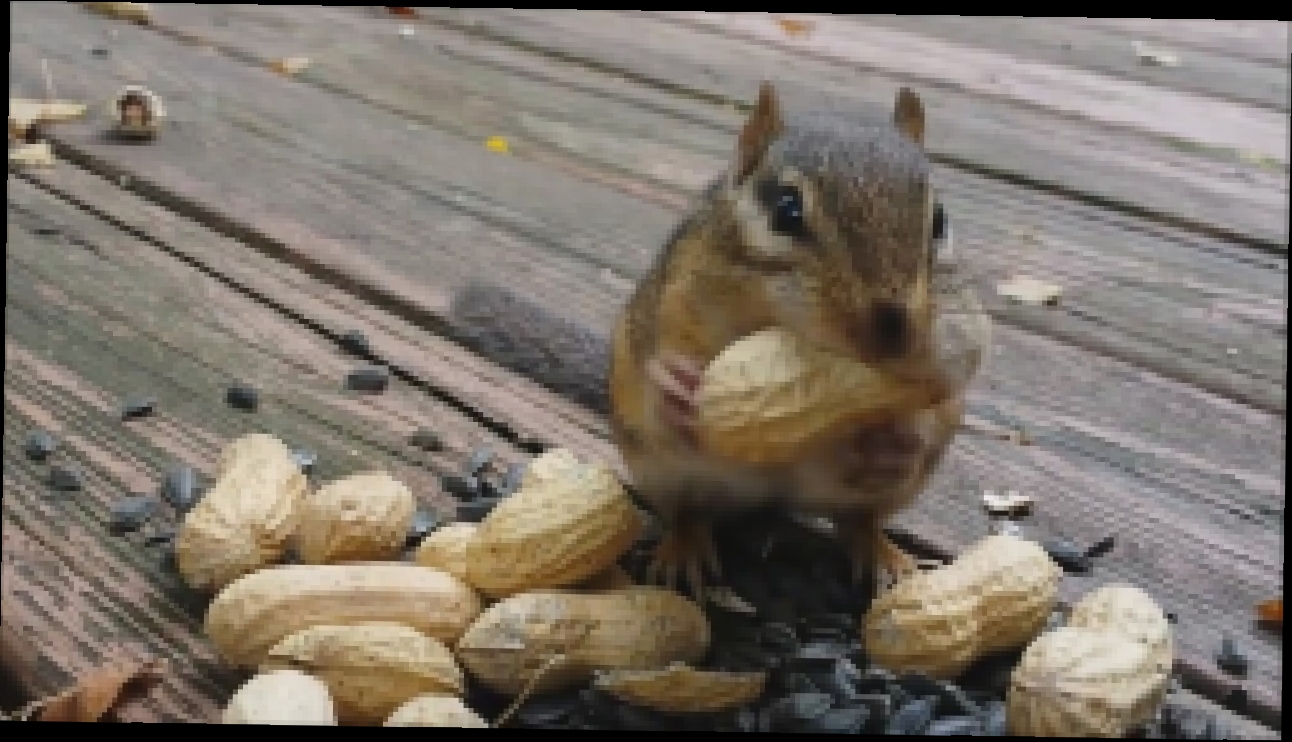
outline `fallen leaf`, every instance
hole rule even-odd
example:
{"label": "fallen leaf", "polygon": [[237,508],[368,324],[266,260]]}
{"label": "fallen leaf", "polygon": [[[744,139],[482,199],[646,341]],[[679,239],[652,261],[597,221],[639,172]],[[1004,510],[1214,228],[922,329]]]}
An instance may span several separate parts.
{"label": "fallen leaf", "polygon": [[1031,498],[1023,494],[1013,491],[998,493],[994,491],[988,490],[983,492],[982,497],[983,506],[991,515],[1006,516],[1019,516],[1027,514],[1031,509],[1033,502]]}
{"label": "fallen leaf", "polygon": [[55,162],[50,144],[46,140],[33,143],[23,144],[9,149],[8,160],[10,164],[21,166],[48,167],[53,166]]}
{"label": "fallen leaf", "polygon": [[1281,630],[1282,618],[1282,600],[1280,598],[1261,602],[1257,607],[1257,615],[1260,622],[1268,624]]}
{"label": "fallen leaf", "polygon": [[270,63],[270,68],[279,73],[290,76],[298,74],[309,66],[311,61],[308,57],[300,56],[277,59]]}
{"label": "fallen leaf", "polygon": [[41,703],[35,717],[35,721],[96,722],[125,700],[130,692],[142,690],[163,678],[163,664],[159,661],[152,661],[99,668],[82,677],[73,687]]}
{"label": "fallen leaf", "polygon": [[397,6],[383,6],[393,15],[407,17],[416,17],[416,12],[413,7]]}
{"label": "fallen leaf", "polygon": [[150,3],[126,3],[92,2],[85,4],[89,9],[103,15],[115,18],[145,23],[150,22],[151,12]]}
{"label": "fallen leaf", "polygon": [[1057,304],[1062,293],[1062,288],[1058,285],[1023,276],[1016,276],[997,285],[997,293],[1006,298],[1020,303],[1033,304],[1041,304],[1052,306]]}
{"label": "fallen leaf", "polygon": [[485,147],[491,151],[504,154],[509,152],[509,143],[504,137],[494,136],[488,138],[485,142]]}
{"label": "fallen leaf", "polygon": [[46,101],[17,98],[9,98],[9,139],[21,141],[26,138],[27,130],[35,124],[52,123],[75,119],[84,115],[87,110],[86,104],[67,101]]}
{"label": "fallen leaf", "polygon": [[791,36],[801,36],[809,34],[813,28],[813,24],[807,21],[785,18],[777,19],[778,25],[782,28],[785,33]]}
{"label": "fallen leaf", "polygon": [[1149,66],[1178,67],[1180,63],[1179,55],[1163,49],[1152,48],[1138,41],[1132,41],[1137,57],[1141,64]]}

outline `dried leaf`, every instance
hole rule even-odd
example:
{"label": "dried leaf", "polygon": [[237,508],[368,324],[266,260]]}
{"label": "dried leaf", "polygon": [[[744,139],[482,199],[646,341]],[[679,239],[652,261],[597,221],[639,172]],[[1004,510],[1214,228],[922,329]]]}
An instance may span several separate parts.
{"label": "dried leaf", "polygon": [[123,3],[101,2],[85,3],[89,9],[100,14],[115,18],[143,23],[149,22],[151,13],[150,4],[146,3]]}
{"label": "dried leaf", "polygon": [[416,17],[416,12],[413,7],[399,6],[383,6],[393,15],[404,17]]}
{"label": "dried leaf", "polygon": [[290,76],[298,74],[308,67],[311,62],[310,58],[301,56],[283,58],[274,60],[270,65],[271,69],[281,74]]}
{"label": "dried leaf", "polygon": [[1017,302],[1029,304],[1041,304],[1052,306],[1057,304],[1062,293],[1062,288],[1056,284],[1049,283],[1025,276],[1015,276],[997,285],[997,293],[1006,298]]}
{"label": "dried leaf", "polygon": [[87,112],[87,105],[69,101],[47,101],[16,98],[9,98],[9,139],[21,141],[26,138],[27,130],[35,124],[54,123],[79,118]]}
{"label": "dried leaf", "polygon": [[810,34],[814,24],[808,21],[785,18],[777,19],[777,23],[787,35],[794,36],[804,36]]}
{"label": "dried leaf", "polygon": [[504,137],[494,136],[488,138],[485,142],[485,147],[491,151],[504,154],[509,152],[509,143]]}
{"label": "dried leaf", "polygon": [[1259,620],[1263,623],[1268,624],[1281,630],[1282,618],[1282,600],[1279,598],[1262,602],[1257,607],[1257,615]]}
{"label": "dried leaf", "polygon": [[50,144],[46,141],[20,145],[9,150],[8,159],[10,165],[48,167],[53,166],[55,162]]}
{"label": "dried leaf", "polygon": [[1180,63],[1179,55],[1163,49],[1152,48],[1138,41],[1132,42],[1137,57],[1140,63],[1149,66],[1178,67]]}
{"label": "dried leaf", "polygon": [[42,703],[35,717],[35,721],[96,722],[122,702],[130,692],[141,690],[161,679],[163,675],[163,664],[157,661],[142,663],[134,663],[96,669],[80,679],[75,686]]}

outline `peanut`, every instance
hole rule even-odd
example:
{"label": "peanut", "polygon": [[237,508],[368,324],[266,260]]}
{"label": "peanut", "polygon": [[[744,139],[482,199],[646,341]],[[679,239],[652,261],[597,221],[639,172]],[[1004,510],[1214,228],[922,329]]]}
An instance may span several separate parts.
{"label": "peanut", "polygon": [[917,671],[945,679],[955,677],[976,659],[986,654],[1022,646],[1042,632],[1053,609],[1062,571],[1038,544],[1008,535],[992,535],[975,545],[951,565],[913,575],[877,598],[862,623],[867,650],[876,662],[894,671]]}
{"label": "peanut", "polygon": [[388,622],[406,625],[451,646],[481,613],[480,596],[461,581],[442,571],[405,563],[358,563],[341,565],[284,565],[271,567],[240,578],[220,592],[208,608],[204,631],[224,658],[234,666],[254,667],[263,662],[269,650],[285,637],[312,626]]}
{"label": "peanut", "polygon": [[421,695],[408,701],[393,712],[383,725],[389,727],[412,726],[463,728],[488,728],[489,724],[467,706],[458,697],[437,695]]}
{"label": "peanut", "polygon": [[555,591],[530,592],[507,598],[487,609],[459,641],[456,654],[467,671],[485,685],[503,694],[517,695],[542,671],[532,692],[539,693],[565,689],[589,680],[596,670],[630,669],[645,670],[662,668],[673,662],[695,662],[703,657],[710,642],[710,627],[701,609],[691,601],[671,591],[650,587],[636,587],[596,594]]}
{"label": "peanut", "polygon": [[238,578],[279,560],[286,551],[299,522],[301,507],[307,488],[307,481],[286,445],[270,434],[250,434],[233,441],[224,451],[218,464],[216,483],[185,517],[175,542],[175,557],[179,571],[190,586],[203,591],[218,590]]}
{"label": "peanut", "polygon": [[338,725],[333,702],[326,684],[317,678],[294,669],[280,669],[255,675],[237,690],[224,709],[221,719],[222,724],[279,725]]}
{"label": "peanut", "polygon": [[763,672],[734,673],[698,670],[677,662],[661,670],[618,670],[598,673],[595,686],[628,703],[669,713],[711,713],[745,706],[757,700],[765,688],[767,677]]}
{"label": "peanut", "polygon": [[463,693],[463,675],[449,649],[442,643],[407,626],[390,623],[314,626],[289,635],[269,650],[261,671],[283,667],[294,668],[311,674],[326,683],[336,706],[337,717],[342,724],[379,724],[403,703],[421,694],[430,693],[457,695]]}
{"label": "peanut", "polygon": [[386,472],[369,472],[354,475],[325,485],[304,501],[297,538],[297,549],[303,563],[318,564],[395,559],[400,553],[416,511],[416,500],[408,488]]}
{"label": "peanut", "polygon": [[[546,465],[540,456],[537,472],[529,471],[530,481],[496,507],[482,522],[467,547],[467,574],[469,583],[490,596],[501,597],[527,590],[573,586],[609,567],[634,544],[644,526],[643,519],[613,471],[606,466],[567,461],[556,466]],[[557,461],[562,454],[547,454]]]}

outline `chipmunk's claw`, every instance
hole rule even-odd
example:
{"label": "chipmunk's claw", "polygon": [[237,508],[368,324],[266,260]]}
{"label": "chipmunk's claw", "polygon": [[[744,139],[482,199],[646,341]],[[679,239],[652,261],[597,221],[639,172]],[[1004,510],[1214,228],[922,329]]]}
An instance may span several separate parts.
{"label": "chipmunk's claw", "polygon": [[874,580],[875,593],[879,594],[889,589],[895,584],[917,573],[919,569],[917,561],[890,540],[877,521],[867,518],[853,522],[840,524],[844,535],[848,542],[852,558],[854,580],[860,583],[868,578]]}
{"label": "chipmunk's claw", "polygon": [[691,596],[700,603],[704,603],[705,575],[706,568],[713,577],[720,576],[720,563],[710,525],[706,522],[694,521],[676,524],[669,529],[655,548],[646,569],[647,581],[663,584],[671,589],[678,589],[678,577],[685,578]]}

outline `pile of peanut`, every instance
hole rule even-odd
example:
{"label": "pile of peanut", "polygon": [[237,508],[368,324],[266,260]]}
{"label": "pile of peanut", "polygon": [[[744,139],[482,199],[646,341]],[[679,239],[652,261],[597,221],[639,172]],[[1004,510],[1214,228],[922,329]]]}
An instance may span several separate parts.
{"label": "pile of peanut", "polygon": [[[697,669],[709,649],[711,629],[702,607],[672,590],[636,585],[616,563],[642,535],[645,522],[612,469],[556,448],[531,461],[520,489],[496,507],[480,524],[451,524],[427,535],[409,559],[400,559],[417,504],[409,489],[385,472],[362,473],[326,484],[313,493],[287,446],[270,435],[252,434],[231,443],[219,463],[217,483],[186,517],[175,543],[178,569],[191,586],[217,593],[207,612],[204,630],[227,663],[256,673],[228,702],[223,723],[489,727],[462,699],[467,678],[516,699],[593,683],[626,702],[669,712],[711,712],[748,705],[763,695],[764,673],[727,673]],[[1076,604],[1065,627],[1045,632],[1056,603],[1061,570],[1040,546],[1021,537],[993,534],[964,553],[955,563],[905,579],[877,598],[858,626],[870,657],[890,670],[950,679],[987,653],[1027,648],[1012,677],[1007,701],[1010,733],[1029,736],[1122,736],[1157,713],[1168,685],[1172,662],[1170,624],[1152,599],[1134,587],[1115,585],[1099,589]],[[876,379],[852,370],[827,372],[789,356],[759,367],[731,354],[713,366],[764,370],[706,379],[710,433],[751,458],[776,458],[818,415],[810,378]],[[739,417],[767,409],[773,400],[778,434],[769,439]],[[885,391],[852,396],[852,416],[865,416]],[[764,337],[740,350],[777,354],[786,348]],[[292,546],[303,564],[278,564]]]}
{"label": "pile of peanut", "polygon": [[[216,592],[205,619],[205,632],[226,662],[256,673],[228,702],[223,723],[421,726],[489,726],[461,701],[467,674],[492,690],[513,696],[575,687],[592,681],[612,695],[667,711],[713,711],[750,703],[763,692],[764,675],[702,671],[691,667],[708,652],[711,628],[700,606],[670,590],[634,585],[615,563],[642,534],[643,518],[610,468],[584,463],[560,448],[532,461],[522,487],[479,524],[455,523],[427,535],[408,561],[399,559],[416,508],[413,493],[388,474],[372,471],[329,483],[312,494],[288,447],[273,436],[253,433],[234,442],[221,458],[216,484],[187,516],[176,540],[176,563],[188,585]],[[293,545],[303,564],[277,564]]]}

